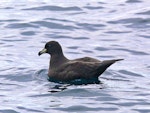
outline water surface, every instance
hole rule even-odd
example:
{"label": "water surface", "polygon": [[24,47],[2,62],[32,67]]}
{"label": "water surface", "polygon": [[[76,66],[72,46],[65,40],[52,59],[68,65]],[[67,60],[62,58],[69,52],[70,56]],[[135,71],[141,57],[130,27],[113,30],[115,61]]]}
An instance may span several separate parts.
{"label": "water surface", "polygon": [[[101,1],[103,0],[95,1],[91,0],[85,1],[57,1],[59,0],[41,2],[37,0],[32,1],[20,0],[20,2],[11,0],[7,1],[5,0],[1,0],[0,5],[0,52],[0,113],[48,113],[52,112],[56,113],[77,112],[81,113],[85,112],[89,113],[93,112],[110,113],[122,113],[126,112],[133,113],[150,113],[150,75],[150,14],[150,1],[146,0],[129,0]],[[126,59],[113,65],[99,78],[103,84],[76,85],[60,84],[47,81],[47,73],[48,69],[49,55],[38,56],[38,51],[42,49],[45,43],[51,40],[55,40],[60,42],[63,48],[65,54],[69,59],[73,59],[86,56],[93,57],[102,60],[120,58]]]}

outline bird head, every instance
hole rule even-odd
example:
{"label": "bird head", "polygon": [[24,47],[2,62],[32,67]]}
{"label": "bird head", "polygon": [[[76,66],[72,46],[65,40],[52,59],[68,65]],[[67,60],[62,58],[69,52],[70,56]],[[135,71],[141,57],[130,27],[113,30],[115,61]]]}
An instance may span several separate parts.
{"label": "bird head", "polygon": [[57,41],[50,41],[46,43],[44,49],[41,50],[41,52],[40,50],[38,54],[39,56],[45,53],[47,53],[51,55],[62,53],[62,49],[60,45]]}

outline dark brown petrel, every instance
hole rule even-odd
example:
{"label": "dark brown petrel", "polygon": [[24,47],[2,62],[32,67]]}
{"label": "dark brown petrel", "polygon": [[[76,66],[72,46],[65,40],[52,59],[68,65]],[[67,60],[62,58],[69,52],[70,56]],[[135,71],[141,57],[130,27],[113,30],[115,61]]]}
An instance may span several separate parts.
{"label": "dark brown petrel", "polygon": [[111,65],[117,61],[123,60],[124,59],[120,59],[108,60],[100,61],[96,59],[88,57],[81,58],[73,60],[70,60],[64,56],[61,45],[58,42],[54,41],[49,41],[51,42],[47,42],[44,49],[39,52],[38,55],[40,55],[44,53],[47,53],[51,55],[51,56],[48,73],[49,78],[58,81],[67,82],[78,79],[91,80],[98,80],[98,77]]}

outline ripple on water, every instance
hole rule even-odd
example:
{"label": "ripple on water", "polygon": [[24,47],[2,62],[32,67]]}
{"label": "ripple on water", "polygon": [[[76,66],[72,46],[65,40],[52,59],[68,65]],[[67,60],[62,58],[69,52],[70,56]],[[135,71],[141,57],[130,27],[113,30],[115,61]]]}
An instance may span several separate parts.
{"label": "ripple on water", "polygon": [[64,107],[56,108],[54,108],[54,109],[62,111],[73,112],[79,112],[90,111],[94,112],[101,111],[108,111],[106,112],[110,111],[114,111],[114,112],[118,110],[118,108],[110,107],[94,107],[96,108],[92,107],[90,107],[79,105],[75,105],[77,106],[72,106],[66,107],[62,108]]}
{"label": "ripple on water", "polygon": [[3,75],[0,76],[0,78],[4,78],[11,81],[24,82],[32,81],[32,75],[34,72],[34,70],[29,70],[26,68],[7,68],[9,69],[4,69],[3,71]]}
{"label": "ripple on water", "polygon": [[[16,39],[12,38],[7,38],[5,39],[1,39],[1,41],[8,42],[18,42],[27,41],[27,39],[19,38],[21,39],[14,38]],[[11,47],[15,45],[12,44],[11,46],[10,44],[8,45],[7,43],[6,47]],[[5,42],[5,44],[6,44],[6,43]]]}
{"label": "ripple on water", "polygon": [[76,46],[71,46],[67,48],[71,49],[78,49],[80,47]]}
{"label": "ripple on water", "polygon": [[140,113],[149,113],[150,111],[148,108],[143,109],[137,108],[138,109],[133,109],[134,111],[138,111]]}
{"label": "ripple on water", "polygon": [[141,37],[145,38],[150,39],[150,36],[148,35],[138,35]]}
{"label": "ripple on water", "polygon": [[0,22],[4,23],[4,22],[8,23],[7,22],[11,23],[9,22],[20,22],[22,20],[16,19],[10,19],[6,20],[0,20]]}
{"label": "ripple on water", "polygon": [[100,94],[100,97],[95,98],[95,101],[102,101],[105,105],[105,103],[110,102],[118,101],[119,99],[114,97],[110,95],[104,94],[102,97]]}
{"label": "ripple on water", "polygon": [[31,24],[32,23],[14,23],[10,24],[4,27],[9,28],[15,29],[28,28],[39,28],[39,26]]}
{"label": "ripple on water", "polygon": [[125,26],[132,28],[142,28],[147,27],[145,28],[150,27],[149,25],[150,19],[148,18],[128,18],[126,19],[122,19],[115,21],[108,21],[108,23],[115,24],[125,24]]}
{"label": "ripple on water", "polygon": [[9,10],[10,8],[10,10],[15,8],[14,7],[7,7],[3,8],[0,8],[1,9],[5,9]]}
{"label": "ripple on water", "polygon": [[27,107],[18,106],[20,107],[16,107],[20,110],[26,110],[24,111],[28,112],[41,113],[43,113],[43,111],[34,109],[26,108]]}
{"label": "ripple on water", "polygon": [[48,38],[57,39],[73,39],[73,37],[72,36],[68,36],[55,34],[45,34]]}
{"label": "ripple on water", "polygon": [[60,29],[67,30],[71,30],[71,31],[76,29],[80,29],[79,28],[74,26],[68,25],[63,25],[58,23],[45,21],[37,21],[33,22],[30,22],[33,24],[38,26],[43,27],[54,29]]}
{"label": "ripple on water", "polygon": [[146,11],[137,13],[135,14],[144,15],[150,15],[150,10]]}
{"label": "ripple on water", "polygon": [[95,50],[102,51],[109,51],[110,49],[103,47],[96,47]]}
{"label": "ripple on water", "polygon": [[85,53],[95,53],[93,51],[87,50],[81,50]]}
{"label": "ripple on water", "polygon": [[[109,94],[108,93],[104,91],[105,92],[101,92],[101,89],[105,89],[105,86],[102,84],[92,84],[88,86],[89,85],[81,85],[83,86],[77,85],[68,85],[70,84],[66,85],[68,84],[64,85],[66,84],[62,85],[62,87],[66,87],[67,89],[62,92],[55,93],[55,95],[52,95],[58,97],[58,96],[63,97],[74,97],[76,99],[84,99],[82,98],[88,99],[92,99],[92,100],[97,98],[100,97],[105,97],[103,98],[108,97],[111,95]],[[86,98],[87,97],[89,98]]]}
{"label": "ripple on water", "polygon": [[66,11],[68,12],[69,10],[69,12],[72,11],[82,11],[82,9],[78,7],[74,6],[72,7],[68,7],[54,6],[41,6],[41,7],[27,8],[22,10],[34,10],[39,11],[37,10],[41,11],[45,10],[52,11],[63,11],[61,12]]}
{"label": "ripple on water", "polygon": [[0,110],[1,113],[21,113],[14,110],[6,109],[5,109],[4,110]]}
{"label": "ripple on water", "polygon": [[127,0],[126,3],[141,3],[143,1],[139,0]]}
{"label": "ripple on water", "polygon": [[103,24],[96,24],[82,23],[76,23],[76,25],[85,30],[93,31],[98,30],[106,26]]}
{"label": "ripple on water", "polygon": [[48,70],[46,69],[41,69],[37,71],[33,74],[33,77],[37,79],[37,80],[46,81],[47,81],[48,77],[47,79]]}
{"label": "ripple on water", "polygon": [[46,38],[57,39],[68,39],[81,40],[86,40],[90,38],[86,37],[77,37],[64,35],[60,35],[57,33],[55,34],[44,34],[48,37]]}
{"label": "ripple on water", "polygon": [[97,10],[105,8],[101,6],[99,6],[95,7],[97,6],[85,6],[84,8],[91,10]]}
{"label": "ripple on water", "polygon": [[131,31],[118,31],[114,30],[116,31],[108,31],[104,33],[113,34],[122,34],[127,33],[131,33]]}
{"label": "ripple on water", "polygon": [[129,49],[119,48],[114,49],[116,50],[128,52],[131,54],[136,55],[150,55],[147,53],[142,51],[138,51]]}
{"label": "ripple on water", "polygon": [[36,32],[34,31],[25,31],[20,33],[22,34],[20,35],[28,36],[32,36],[36,34]]}
{"label": "ripple on water", "polygon": [[119,70],[119,72],[123,74],[132,76],[137,77],[144,77],[140,74],[138,74],[130,71],[124,70]]}

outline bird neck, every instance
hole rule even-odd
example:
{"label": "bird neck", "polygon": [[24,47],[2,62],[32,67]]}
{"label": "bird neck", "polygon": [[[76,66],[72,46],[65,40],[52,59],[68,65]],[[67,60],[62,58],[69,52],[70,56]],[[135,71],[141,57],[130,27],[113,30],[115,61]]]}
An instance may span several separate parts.
{"label": "bird neck", "polygon": [[51,55],[50,64],[50,68],[49,66],[50,69],[54,68],[58,68],[58,66],[60,66],[64,63],[68,61],[68,60],[63,54],[62,52],[61,54],[57,54]]}

